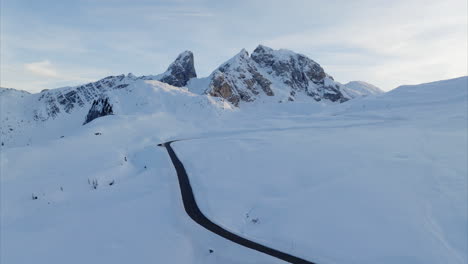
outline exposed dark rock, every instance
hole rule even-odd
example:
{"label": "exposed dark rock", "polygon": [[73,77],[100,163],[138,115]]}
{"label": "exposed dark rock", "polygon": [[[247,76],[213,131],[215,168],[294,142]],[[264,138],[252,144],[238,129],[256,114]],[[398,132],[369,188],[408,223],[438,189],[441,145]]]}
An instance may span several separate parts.
{"label": "exposed dark rock", "polygon": [[84,125],[90,122],[95,119],[103,116],[112,115],[113,113],[112,105],[109,103],[109,99],[107,98],[101,98],[97,100],[94,100],[92,105],[86,117],[86,121],[82,124]]}
{"label": "exposed dark rock", "polygon": [[225,99],[232,103],[233,105],[238,106],[240,99],[240,95],[235,91],[233,86],[226,78],[223,72],[216,72],[213,76],[210,86],[210,90],[209,93],[211,96],[220,97]]}
{"label": "exposed dark rock", "polygon": [[249,102],[254,101],[257,95],[258,95],[262,92],[269,96],[275,95],[271,89],[271,82],[262,75],[258,70],[255,64],[251,59],[246,51],[243,50],[233,58],[219,67],[211,76],[211,82],[208,90],[208,94],[226,99],[234,105],[238,106],[240,101]]}
{"label": "exposed dark rock", "polygon": [[173,63],[169,66],[167,70],[163,75],[160,81],[177,87],[182,87],[186,86],[188,81],[192,78],[197,77],[194,65],[194,58],[193,53],[189,51],[185,51],[179,55]]}

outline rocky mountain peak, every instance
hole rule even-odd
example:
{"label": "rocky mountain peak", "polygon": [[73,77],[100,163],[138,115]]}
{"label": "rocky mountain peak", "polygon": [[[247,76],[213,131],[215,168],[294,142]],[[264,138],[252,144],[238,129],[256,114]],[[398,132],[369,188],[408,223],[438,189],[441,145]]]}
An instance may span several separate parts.
{"label": "rocky mountain peak", "polygon": [[275,50],[260,44],[252,53],[251,57],[257,64],[273,78],[281,82],[291,89],[289,100],[294,100],[294,96],[298,93],[303,93],[314,98],[317,101],[324,99],[334,102],[343,102],[349,99],[346,95],[341,92],[341,84],[334,82],[332,77],[325,73],[324,69],[316,62],[304,55],[285,49]]}
{"label": "rocky mountain peak", "polygon": [[133,79],[134,80],[138,78],[137,76],[136,76],[132,73],[128,73],[126,77],[126,78]]}
{"label": "rocky mountain peak", "polygon": [[181,87],[186,86],[188,81],[192,78],[197,77],[194,65],[194,57],[192,51],[185,51],[178,55],[178,56],[173,63],[171,63],[165,73],[161,77],[160,81],[177,87]]}
{"label": "rocky mountain peak", "polygon": [[243,48],[236,56],[243,59],[247,59],[249,58],[249,54],[246,49]]}
{"label": "rocky mountain peak", "polygon": [[255,100],[255,97],[261,94],[264,94],[268,96],[274,96],[270,86],[271,82],[260,73],[255,62],[250,58],[248,52],[243,48],[238,54],[223,64],[210,75],[211,81],[207,90],[210,95],[224,98],[236,106],[238,106],[240,101],[250,102]]}
{"label": "rocky mountain peak", "polygon": [[259,45],[254,51],[251,56],[254,61],[263,67],[267,69],[269,73],[278,76],[282,76],[287,78],[286,83],[296,89],[305,88],[308,86],[306,82],[311,81],[317,83],[327,76],[323,68],[317,63],[311,59],[303,55],[285,49],[275,50],[262,45]]}
{"label": "rocky mountain peak", "polygon": [[341,91],[342,85],[334,81],[332,77],[325,73],[324,69],[317,63],[311,59],[303,55],[285,49],[275,50],[260,44],[250,56],[245,49],[223,64],[210,75],[211,81],[210,85],[207,91],[210,95],[224,98],[237,106],[240,101],[250,102],[255,100],[264,94],[268,96],[274,96],[277,92],[279,101],[287,100],[292,102],[301,94],[312,98],[316,101],[326,100],[334,102],[343,102],[349,99],[347,95]]}
{"label": "rocky mountain peak", "polygon": [[269,47],[265,46],[261,44],[260,44],[254,49],[253,53],[258,53],[269,52],[273,51],[273,49]]}
{"label": "rocky mountain peak", "polygon": [[235,69],[239,68],[248,67],[247,65],[249,64],[251,60],[248,53],[245,49],[242,49],[242,50],[230,59],[217,68],[215,71],[219,71],[224,72]]}

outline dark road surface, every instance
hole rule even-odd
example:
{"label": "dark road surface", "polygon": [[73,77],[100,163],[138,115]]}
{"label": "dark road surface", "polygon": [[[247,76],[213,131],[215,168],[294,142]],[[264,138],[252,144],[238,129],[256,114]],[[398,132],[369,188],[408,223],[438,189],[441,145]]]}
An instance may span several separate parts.
{"label": "dark road surface", "polygon": [[226,239],[243,246],[263,253],[290,263],[299,264],[316,264],[316,263],[299,258],[284,252],[279,251],[252,241],[244,238],[224,229],[207,218],[201,211],[197,205],[189,179],[185,169],[182,163],[177,156],[171,146],[174,141],[163,143],[157,146],[165,147],[171,159],[177,174],[182,198],[185,211],[194,221],[206,229]]}

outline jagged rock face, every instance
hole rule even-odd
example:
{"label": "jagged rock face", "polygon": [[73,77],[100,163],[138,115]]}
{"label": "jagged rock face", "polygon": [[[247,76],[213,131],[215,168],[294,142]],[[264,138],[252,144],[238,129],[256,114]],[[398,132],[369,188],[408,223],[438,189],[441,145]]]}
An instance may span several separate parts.
{"label": "jagged rock face", "polygon": [[249,102],[259,99],[262,94],[269,96],[275,96],[274,87],[283,95],[287,95],[287,98],[279,98],[280,101],[284,99],[290,101],[294,101],[297,95],[302,94],[312,97],[316,101],[326,100],[334,102],[343,102],[349,99],[347,95],[342,92],[342,85],[334,81],[332,77],[326,74],[323,68],[317,63],[303,55],[285,50],[276,50],[260,45],[254,51],[251,56],[244,50],[227,62],[222,65],[210,75],[211,81],[207,91],[210,95],[224,98],[238,107],[240,101]]}
{"label": "jagged rock face", "polygon": [[274,50],[265,46],[259,45],[254,51],[251,56],[256,63],[272,77],[279,80],[296,92],[304,92],[318,101],[325,99],[334,102],[336,101],[343,102],[349,99],[341,92],[339,84],[334,82],[332,77],[326,74],[324,70],[319,64],[303,55],[286,50]]}
{"label": "jagged rock face", "polygon": [[262,68],[266,69],[268,73],[282,78],[286,84],[290,86],[295,90],[304,90],[308,88],[309,81],[311,81],[318,84],[327,76],[322,67],[317,63],[303,55],[285,51],[275,51],[269,48],[262,46],[258,46],[254,51],[251,56],[254,61],[259,64]]}
{"label": "jagged rock face", "polygon": [[92,105],[89,111],[83,124],[84,125],[88,123],[97,118],[113,114],[113,110],[112,106],[109,102],[109,98],[99,98],[101,99],[94,100]]}
{"label": "jagged rock face", "polygon": [[222,72],[216,72],[213,76],[212,80],[210,84],[210,89],[209,93],[211,96],[220,97],[225,99],[232,103],[233,105],[238,106],[240,99],[240,95],[235,91],[234,86],[225,76]]}
{"label": "jagged rock face", "polygon": [[240,101],[250,102],[254,100],[256,96],[262,93],[266,94],[268,96],[273,96],[274,94],[271,88],[271,82],[262,75],[257,68],[255,62],[251,59],[246,51],[242,50],[239,54],[218,68],[211,76],[211,80],[208,91],[210,95],[224,98],[236,106],[238,106]]}
{"label": "jagged rock face", "polygon": [[185,51],[179,55],[173,63],[169,66],[167,70],[160,79],[160,81],[177,87],[182,87],[186,86],[188,81],[192,78],[197,77],[194,65],[194,58],[193,53],[189,51]]}

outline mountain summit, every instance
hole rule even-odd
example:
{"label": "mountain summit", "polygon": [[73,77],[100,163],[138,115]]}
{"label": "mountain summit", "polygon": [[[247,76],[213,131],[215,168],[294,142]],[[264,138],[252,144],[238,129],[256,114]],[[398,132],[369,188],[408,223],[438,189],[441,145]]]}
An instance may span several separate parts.
{"label": "mountain summit", "polygon": [[162,74],[160,81],[177,87],[181,87],[186,86],[188,81],[192,78],[196,78],[197,76],[194,65],[194,57],[192,51],[185,51],[180,54],[172,64],[168,68],[165,73]]}
{"label": "mountain summit", "polygon": [[306,97],[312,98],[316,101],[344,102],[352,98],[344,91],[345,87],[335,81],[330,75],[326,74],[323,68],[317,63],[311,59],[303,55],[287,50],[274,50],[263,45],[259,45],[250,56],[244,49],[232,58],[217,68],[209,77],[209,84],[205,88],[205,92],[213,96],[222,97],[237,107],[242,102],[252,102],[260,99],[269,100],[265,96],[280,102],[285,101],[294,101],[298,99],[302,100]]}

